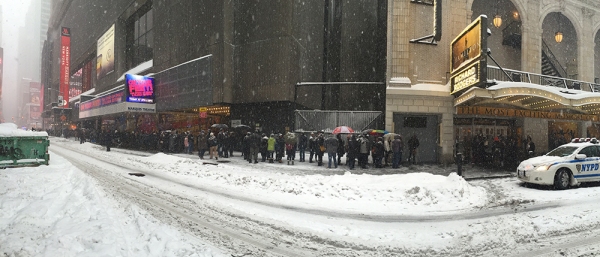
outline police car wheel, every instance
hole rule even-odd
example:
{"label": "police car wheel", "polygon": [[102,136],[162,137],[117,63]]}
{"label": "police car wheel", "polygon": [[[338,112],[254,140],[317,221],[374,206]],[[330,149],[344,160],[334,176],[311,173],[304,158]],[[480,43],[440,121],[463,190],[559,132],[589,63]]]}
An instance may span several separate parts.
{"label": "police car wheel", "polygon": [[568,171],[564,169],[559,169],[561,170],[558,170],[555,176],[555,178],[554,185],[555,189],[562,190],[567,189],[570,183],[570,175]]}

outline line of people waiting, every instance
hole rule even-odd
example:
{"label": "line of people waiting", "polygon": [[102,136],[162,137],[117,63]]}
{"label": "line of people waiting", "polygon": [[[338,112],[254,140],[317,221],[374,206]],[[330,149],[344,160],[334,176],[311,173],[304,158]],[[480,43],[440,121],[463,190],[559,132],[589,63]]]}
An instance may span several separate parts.
{"label": "line of people waiting", "polygon": [[[249,132],[242,136],[238,136],[235,132],[221,129],[216,134],[209,130],[202,130],[196,135],[187,131],[181,133],[175,130],[149,134],[132,132],[126,133],[114,132],[106,130],[102,132],[101,138],[111,140],[109,145],[105,140],[101,140],[101,144],[141,150],[154,150],[162,152],[193,154],[196,150],[200,159],[208,158],[213,159],[233,157],[234,149],[240,149],[243,159],[251,163],[267,162],[274,163],[283,163],[283,158],[287,157],[287,164],[293,165],[298,151],[299,162],[306,162],[306,154],[310,163],[316,163],[319,167],[324,165],[323,157],[327,153],[327,168],[338,168],[342,163],[342,157],[346,155],[346,164],[349,169],[374,167],[379,168],[387,167],[398,168],[402,165],[402,156],[405,145],[402,136],[384,137],[361,133],[355,134],[327,134],[322,131],[309,133],[273,133],[268,135],[259,131]],[[408,143],[409,156],[408,163],[415,163],[415,156],[418,145],[418,139],[413,135]]]}

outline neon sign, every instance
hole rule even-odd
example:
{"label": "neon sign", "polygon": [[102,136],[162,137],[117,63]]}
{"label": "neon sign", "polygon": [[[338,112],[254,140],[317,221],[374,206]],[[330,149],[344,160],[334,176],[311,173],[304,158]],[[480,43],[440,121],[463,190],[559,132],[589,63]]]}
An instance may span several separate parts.
{"label": "neon sign", "polygon": [[127,102],[150,103],[154,103],[154,89],[153,91],[154,83],[154,79],[149,77],[127,74],[125,76],[126,80],[126,84]]}

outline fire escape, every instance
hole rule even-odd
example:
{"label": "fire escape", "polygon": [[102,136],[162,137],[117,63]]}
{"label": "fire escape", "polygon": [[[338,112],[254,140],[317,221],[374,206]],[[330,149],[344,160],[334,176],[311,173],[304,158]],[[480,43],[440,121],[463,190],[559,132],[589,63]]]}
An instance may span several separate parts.
{"label": "fire escape", "polygon": [[[544,40],[542,40],[542,75],[565,78],[567,77],[566,69],[562,66],[558,60],[552,52]],[[502,45],[510,46],[516,49],[520,49],[522,37],[521,32],[521,21],[514,21],[504,28],[502,33],[503,37]]]}

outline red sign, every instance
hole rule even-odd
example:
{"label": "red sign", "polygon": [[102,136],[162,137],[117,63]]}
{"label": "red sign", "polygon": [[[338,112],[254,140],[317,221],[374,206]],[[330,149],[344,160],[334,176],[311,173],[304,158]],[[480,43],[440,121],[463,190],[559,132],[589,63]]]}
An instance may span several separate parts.
{"label": "red sign", "polygon": [[2,63],[3,57],[3,48],[0,47],[0,99],[2,95],[2,89],[3,73],[3,61]]}
{"label": "red sign", "polygon": [[207,112],[200,112],[199,115],[200,118],[207,118]]}
{"label": "red sign", "polygon": [[61,32],[61,54],[60,77],[60,93],[63,97],[65,103],[63,106],[64,108],[68,108],[69,98],[70,64],[70,28],[62,27]]}

